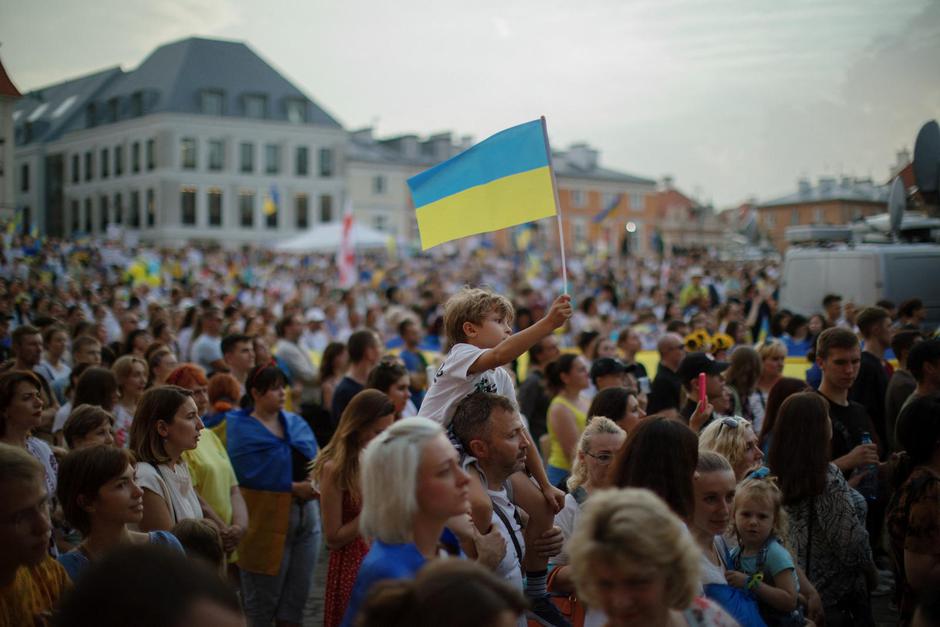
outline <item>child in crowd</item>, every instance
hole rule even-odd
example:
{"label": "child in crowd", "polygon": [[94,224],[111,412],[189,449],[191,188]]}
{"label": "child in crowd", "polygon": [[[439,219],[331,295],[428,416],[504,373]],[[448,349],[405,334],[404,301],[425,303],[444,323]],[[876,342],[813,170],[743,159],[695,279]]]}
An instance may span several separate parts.
{"label": "child in crowd", "polygon": [[[510,325],[514,315],[513,306],[507,298],[484,289],[465,288],[446,301],[444,313],[444,327],[450,348],[435,376],[422,404],[421,415],[441,423],[445,428],[449,426],[458,402],[474,391],[484,391],[507,396],[516,405],[516,397],[511,376],[503,367],[520,356],[536,343],[564,324],[573,313],[569,295],[558,296],[545,317],[527,328],[512,335]],[[526,471],[514,474],[511,479],[514,503],[527,512],[530,518],[525,531],[526,547],[533,547],[538,539],[552,528],[554,515],[564,506],[564,494],[550,484],[538,453],[527,456]],[[546,587],[548,559],[531,550],[525,553],[526,593],[537,615],[551,614],[554,607],[548,598]],[[490,520],[493,506],[481,482],[470,482],[470,498],[474,520]],[[538,447],[527,434],[530,451],[537,451]]]}
{"label": "child in crowd", "polygon": [[224,548],[221,534],[217,526],[207,519],[184,519],[175,524],[171,531],[185,550],[186,555],[191,558],[200,560],[215,572],[217,572],[222,580],[226,580],[227,556]]}
{"label": "child in crowd", "polygon": [[782,494],[773,477],[753,476],[740,483],[735,494],[732,528],[740,545],[731,552],[733,570],[726,571],[726,579],[730,585],[749,590],[757,597],[762,616],[770,627],[777,626],[803,625],[804,621],[798,603],[799,586],[793,559],[781,540],[787,534],[787,517],[782,505]]}

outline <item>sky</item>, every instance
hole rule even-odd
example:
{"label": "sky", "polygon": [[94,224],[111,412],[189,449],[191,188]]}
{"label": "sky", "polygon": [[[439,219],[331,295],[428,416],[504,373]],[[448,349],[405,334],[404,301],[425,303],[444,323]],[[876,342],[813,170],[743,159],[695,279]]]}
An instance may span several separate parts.
{"label": "sky", "polygon": [[350,130],[372,125],[378,136],[449,131],[479,140],[506,127],[545,115],[554,150],[584,141],[599,149],[603,166],[655,179],[670,175],[679,189],[719,208],[734,206],[750,198],[765,200],[793,192],[800,177],[857,176],[885,182],[898,150],[912,148],[919,127],[940,114],[940,0],[580,0],[373,1],[353,0],[94,0],[0,0],[0,59],[21,92],[116,65],[133,70],[156,46],[194,35],[244,41]]}

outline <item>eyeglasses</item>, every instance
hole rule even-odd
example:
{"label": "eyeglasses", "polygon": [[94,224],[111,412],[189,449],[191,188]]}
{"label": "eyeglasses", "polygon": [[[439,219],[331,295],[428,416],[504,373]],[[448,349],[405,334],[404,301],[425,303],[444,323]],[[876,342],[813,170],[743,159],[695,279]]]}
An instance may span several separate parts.
{"label": "eyeglasses", "polygon": [[586,455],[591,457],[597,460],[599,464],[603,465],[607,465],[611,463],[614,458],[614,454],[607,452],[603,452],[598,454],[594,454],[589,452],[585,452]]}

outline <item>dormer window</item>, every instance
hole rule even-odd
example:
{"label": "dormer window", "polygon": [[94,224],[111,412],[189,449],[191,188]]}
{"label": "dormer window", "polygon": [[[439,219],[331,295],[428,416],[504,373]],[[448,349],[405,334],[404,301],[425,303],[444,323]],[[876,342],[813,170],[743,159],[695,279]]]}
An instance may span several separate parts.
{"label": "dormer window", "polygon": [[250,94],[244,96],[243,104],[245,116],[251,118],[263,119],[267,118],[267,96],[260,94]]}
{"label": "dormer window", "polygon": [[295,124],[301,124],[306,122],[306,101],[299,99],[288,99],[286,102],[286,111],[288,122]]}
{"label": "dormer window", "polygon": [[143,115],[144,105],[144,99],[142,91],[136,91],[131,95],[130,102],[130,116],[137,117]]}
{"label": "dormer window", "polygon": [[222,116],[224,113],[224,93],[220,90],[210,90],[203,90],[200,95],[200,112],[207,115]]}

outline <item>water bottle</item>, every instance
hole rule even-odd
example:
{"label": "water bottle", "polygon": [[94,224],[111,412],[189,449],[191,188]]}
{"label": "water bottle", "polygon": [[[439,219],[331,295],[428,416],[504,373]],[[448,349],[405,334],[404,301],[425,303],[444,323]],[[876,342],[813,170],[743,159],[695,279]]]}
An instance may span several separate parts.
{"label": "water bottle", "polygon": [[[855,472],[866,472],[865,476],[861,480],[857,489],[859,493],[863,495],[867,501],[871,502],[875,501],[877,497],[878,481],[878,468],[876,464],[869,464]],[[861,438],[861,444],[865,445],[874,443],[869,432],[863,432]]]}

